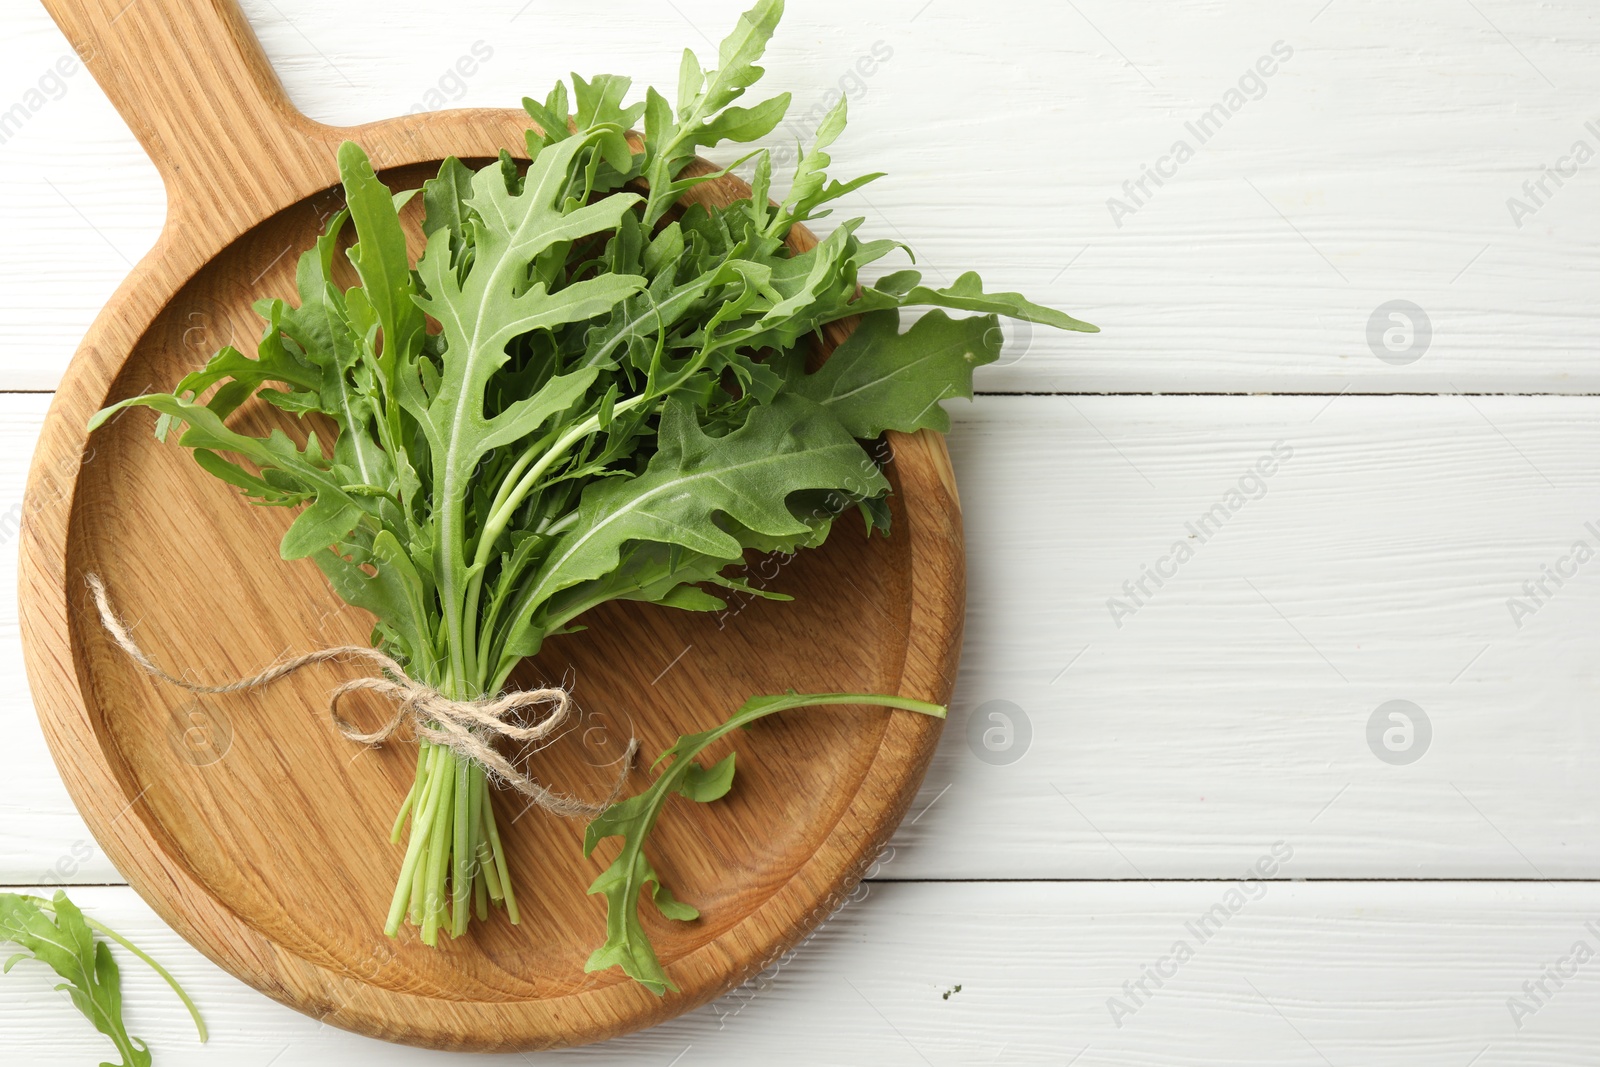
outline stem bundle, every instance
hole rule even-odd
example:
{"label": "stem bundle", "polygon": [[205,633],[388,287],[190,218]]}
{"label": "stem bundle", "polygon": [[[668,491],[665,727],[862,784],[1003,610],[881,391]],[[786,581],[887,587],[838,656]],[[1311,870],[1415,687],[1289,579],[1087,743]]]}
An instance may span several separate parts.
{"label": "stem bundle", "polygon": [[488,777],[483,767],[443,746],[421,741],[419,745],[416,780],[397,814],[390,840],[398,845],[409,824],[409,839],[384,929],[389,936],[397,936],[403,920],[420,927],[423,943],[436,947],[441,928],[453,938],[465,934],[474,909],[479,920],[487,918],[489,904],[504,906],[513,925],[521,921],[496,820]]}

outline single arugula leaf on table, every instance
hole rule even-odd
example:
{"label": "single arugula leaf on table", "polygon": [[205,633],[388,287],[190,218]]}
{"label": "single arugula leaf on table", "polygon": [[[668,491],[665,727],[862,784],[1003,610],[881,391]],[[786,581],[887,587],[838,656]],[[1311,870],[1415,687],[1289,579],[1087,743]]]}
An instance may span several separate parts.
{"label": "single arugula leaf on table", "polygon": [[129,1035],[122,1017],[121,972],[107,944],[94,936],[97,931],[118,942],[148,964],[173,988],[190,1012],[203,1043],[208,1033],[192,1001],[166,970],[124,938],[86,916],[59,890],[51,900],[11,893],[0,893],[0,942],[9,942],[23,949],[4,960],[3,971],[8,974],[18,962],[31,958],[47,965],[63,980],[55,989],[67,992],[76,1008],[114,1044],[123,1062],[119,1065],[104,1063],[101,1067],[150,1067],[152,1056],[144,1042]]}

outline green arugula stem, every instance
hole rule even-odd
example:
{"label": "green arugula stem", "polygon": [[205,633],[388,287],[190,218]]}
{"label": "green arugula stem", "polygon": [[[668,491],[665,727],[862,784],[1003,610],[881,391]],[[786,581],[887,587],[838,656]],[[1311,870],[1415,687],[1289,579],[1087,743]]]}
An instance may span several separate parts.
{"label": "green arugula stem", "polygon": [[[578,442],[598,430],[601,417],[596,412],[579,423],[561,437],[526,470],[508,494],[504,488],[517,473],[515,467],[504,483],[478,542],[472,566],[464,618],[477,618],[486,566],[494,551],[494,547],[515,513],[542,476]],[[613,416],[624,413],[660,397],[644,393],[615,404]],[[493,632],[497,618],[491,614],[480,623],[479,631],[486,637]],[[491,689],[488,677],[480,677],[480,685],[487,691],[498,691],[504,679],[496,679]],[[487,675],[488,657],[481,657],[480,673]]]}
{"label": "green arugula stem", "polygon": [[[485,805],[490,802],[486,794],[486,773],[480,765],[473,763],[468,765],[470,777],[467,812],[467,837],[463,852],[468,871],[467,879],[472,888],[476,910],[480,919],[486,918],[486,880],[481,858],[484,844],[482,831]],[[466,930],[466,919],[461,918],[456,936],[461,936]]]}
{"label": "green arugula stem", "polygon": [[440,801],[439,790],[443,777],[441,764],[449,751],[425,741],[418,741],[427,759],[425,771],[420,774],[413,792],[423,799],[414,805],[410,837],[385,928],[386,935],[396,937],[409,903],[420,910],[423,898],[417,887],[416,874],[423,860],[428,840],[427,828],[431,826]]}
{"label": "green arugula stem", "polygon": [[580,519],[580,515],[576,510],[568,513],[561,518],[552,522],[540,532],[549,537],[553,538],[572,526]]}
{"label": "green arugula stem", "polygon": [[[721,725],[701,734],[693,735],[697,743],[696,751],[701,750],[737,729],[743,728],[762,718],[778,712],[805,707],[837,705],[865,705],[911,711],[937,718],[945,718],[945,705],[892,695],[860,693],[790,694],[753,698]],[[680,768],[681,759],[675,761],[662,775],[663,779],[676,768],[680,774],[686,767]]]}
{"label": "green arugula stem", "polygon": [[520,924],[520,916],[498,828],[487,795],[482,809],[484,813],[484,829],[491,848],[495,874],[502,894],[509,921],[514,925]]}
{"label": "green arugula stem", "polygon": [[[600,426],[600,414],[596,412],[580,422],[560,438],[522,475],[512,490],[491,513],[478,544],[471,570],[473,574],[469,588],[469,606],[472,613],[477,612],[485,568],[496,542],[515,513],[543,475],[579,441],[594,433]],[[718,346],[709,343],[664,385],[658,388],[647,387],[645,392],[614,404],[612,417],[664,399],[689,382],[708,361]],[[504,684],[515,664],[502,662],[492,676],[488,676],[481,688],[487,692],[497,692]],[[482,623],[481,634],[492,634],[499,615],[490,612]],[[518,610],[523,613],[537,606],[537,602],[518,602]],[[562,518],[566,525],[579,519],[576,511]],[[481,657],[483,670],[487,674],[488,658]]]}
{"label": "green arugula stem", "polygon": [[456,766],[456,795],[452,841],[453,863],[452,937],[460,937],[466,932],[469,915],[469,904],[472,887],[475,879],[471,865],[476,852],[475,841],[469,840],[477,825],[470,818],[476,795],[474,778],[470,761],[458,760]]}
{"label": "green arugula stem", "polygon": [[505,905],[512,923],[519,921],[501,840],[498,833],[488,775],[482,767],[444,747],[421,741],[418,777],[395,825],[401,827],[408,809],[411,816],[411,834],[385,926],[386,934],[396,937],[407,914],[421,929],[421,937],[425,944],[436,945],[440,928],[453,937],[464,936],[474,909],[484,918],[489,900]]}
{"label": "green arugula stem", "polygon": [[[596,412],[579,423],[538,456],[529,469],[525,466],[536,453],[530,449],[517,463],[502,482],[477,543],[464,605],[463,618],[477,618],[485,572],[498,541],[515,513],[544,474],[578,442],[598,430],[600,417]],[[488,661],[486,657],[475,657],[474,669],[480,688],[486,691],[497,691],[502,681],[497,681],[492,690],[488,684]],[[615,404],[613,415],[623,413],[658,398],[645,393]],[[492,616],[481,620],[477,632],[486,637],[493,632],[496,618]],[[475,642],[475,652],[482,643]]]}
{"label": "green arugula stem", "polygon": [[416,769],[413,784],[396,816],[392,828],[390,838],[392,844],[399,844],[404,829],[406,817],[415,809],[419,796],[425,787],[427,766],[429,757],[428,746],[419,743]]}
{"label": "green arugula stem", "polygon": [[[474,559],[474,567],[482,566],[491,556],[495,542],[504,531],[512,516],[542,476],[578,442],[586,438],[599,428],[600,414],[596,412],[580,422],[560,438],[528,469],[524,472],[513,488],[491,513],[487,522]],[[619,402],[613,408],[613,416],[625,413],[644,404],[661,399],[664,394],[643,393]]]}
{"label": "green arugula stem", "polygon": [[428,850],[426,889],[422,903],[423,919],[421,938],[424,943],[433,946],[437,944],[438,930],[447,907],[444,889],[449,860],[450,829],[453,823],[453,807],[456,778],[454,771],[455,755],[447,749],[440,747],[439,789],[437,806],[425,831]]}

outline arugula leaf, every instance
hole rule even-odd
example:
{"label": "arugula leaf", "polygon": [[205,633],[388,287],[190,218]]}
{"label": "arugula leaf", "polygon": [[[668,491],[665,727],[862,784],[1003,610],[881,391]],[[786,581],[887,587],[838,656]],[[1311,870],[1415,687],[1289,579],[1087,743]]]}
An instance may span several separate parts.
{"label": "arugula leaf", "polygon": [[168,972],[125,939],[83,915],[63,892],[58,891],[50,901],[18,894],[0,893],[0,941],[13,943],[23,950],[8,957],[2,969],[6,974],[22,959],[32,958],[49,966],[64,981],[55,988],[68,993],[74,1005],[99,1031],[111,1039],[123,1061],[120,1067],[149,1067],[153,1059],[145,1043],[129,1035],[122,1018],[120,970],[107,945],[94,937],[97,929],[130,950],[152,967],[177,993],[195,1021],[202,1043],[207,1039],[206,1029],[192,1002]]}
{"label": "arugula leaf", "polygon": [[943,718],[944,706],[907,698],[869,694],[801,694],[793,693],[752,697],[719,727],[682,737],[656,760],[655,767],[672,760],[645,791],[611,806],[587,826],[583,853],[589,857],[603,839],[620,836],[624,841],[616,859],[590,884],[589,894],[604,894],[607,906],[606,939],[585,964],[586,973],[617,967],[659,996],[678,989],[662,968],[639,915],[646,891],[658,911],[669,920],[688,921],[698,918],[698,910],[677,900],[663,884],[644,853],[644,846],[669,797],[676,795],[701,803],[717,800],[731,789],[735,770],[735,754],[731,753],[709,768],[695,760],[707,748],[730,733],[776,712],[809,706],[862,705],[901,709]]}
{"label": "arugula leaf", "polygon": [[198,450],[234,452],[252,459],[302,493],[317,498],[317,510],[304,512],[295,522],[305,524],[298,533],[292,524],[280,548],[285,559],[301,558],[320,546],[308,542],[306,531],[314,526],[319,532],[330,532],[338,523],[332,519],[349,519],[351,529],[365,514],[378,509],[364,497],[347,493],[345,484],[321,457],[320,447],[314,433],[302,449],[279,430],[272,430],[265,439],[241,434],[227,427],[210,407],[169,394],[141,394],[102,410],[90,422],[91,431],[121,409],[143,405],[188,425],[179,443]]}
{"label": "arugula leaf", "polygon": [[1016,293],[985,293],[976,271],[962,274],[953,285],[943,289],[933,289],[920,284],[922,274],[914,270],[904,270],[886,276],[878,281],[867,294],[863,305],[876,305],[875,297],[886,297],[900,305],[931,305],[960,310],[1002,314],[1075,332],[1097,333],[1099,328],[1055,309],[1036,304]]}
{"label": "arugula leaf", "polygon": [[[399,643],[420,660],[430,660],[437,647],[436,628],[430,606],[433,593],[407,552],[391,531],[383,530],[374,537],[369,551],[357,562],[326,546],[311,556],[334,590],[345,602],[371,613],[390,627]],[[371,575],[362,563],[371,568]]]}
{"label": "arugula leaf", "polygon": [[670,400],[662,416],[657,450],[644,473],[632,479],[597,481],[585,491],[571,527],[551,548],[542,567],[512,609],[512,623],[503,643],[503,658],[521,659],[539,635],[538,619],[528,611],[577,582],[598,578],[617,568],[624,545],[641,541],[671,544],[730,563],[741,558],[745,545],[722,524],[726,520],[768,538],[808,537],[813,529],[786,505],[790,495],[808,489],[841,489],[858,496],[878,496],[889,484],[853,438],[811,402],[798,397],[781,397],[754,410],[743,427],[721,438],[707,437],[684,401]]}
{"label": "arugula leaf", "polygon": [[356,143],[347,141],[339,149],[338,162],[350,212],[360,240],[347,253],[362,280],[364,296],[374,311],[382,330],[382,342],[377,358],[391,392],[401,370],[415,353],[425,326],[422,314],[413,300],[416,290],[393,195],[378,179],[365,152]]}
{"label": "arugula leaf", "polygon": [[[863,175],[846,182],[826,181],[826,169],[833,161],[826,151],[844,130],[847,121],[848,95],[843,95],[820,124],[811,152],[801,152],[790,192],[766,229],[768,235],[783,238],[795,224],[824,217],[831,212],[817,210],[822,204],[835,200],[884,176],[881,172]],[[764,194],[752,196],[752,201],[765,211]]]}
{"label": "arugula leaf", "polygon": [[768,135],[782,121],[791,99],[787,92],[749,109],[729,106],[765,73],[757,64],[785,9],[782,0],[760,0],[739,18],[735,31],[719,46],[719,69],[706,76],[692,53],[686,49],[680,71],[677,113],[655,89],[648,90],[645,107],[647,158],[644,174],[651,190],[644,217],[647,227],[655,224],[678,197],[689,188],[716,175],[684,180],[677,177],[699,149],[727,140],[746,143]]}
{"label": "arugula leaf", "polygon": [[910,432],[925,428],[947,433],[950,419],[939,402],[952,398],[972,398],[974,368],[994,362],[999,356],[1001,338],[997,316],[954,319],[937,310],[927,313],[903,334],[899,331],[899,311],[890,309],[865,314],[857,328],[817,372],[800,377],[792,391],[825,407],[855,438],[872,438],[887,430]]}

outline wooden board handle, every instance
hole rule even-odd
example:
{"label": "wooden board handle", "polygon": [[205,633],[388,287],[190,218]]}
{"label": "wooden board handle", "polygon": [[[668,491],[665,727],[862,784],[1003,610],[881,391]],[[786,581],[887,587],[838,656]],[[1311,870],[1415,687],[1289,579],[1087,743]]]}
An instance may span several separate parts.
{"label": "wooden board handle", "polygon": [[42,0],[47,9],[160,171],[168,191],[169,219],[208,220],[225,225],[251,222],[282,205],[287,194],[305,187],[312,149],[321,156],[334,138],[329,130],[295,110],[235,0]]}

